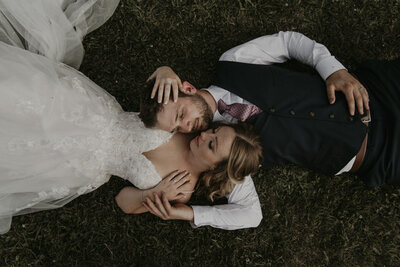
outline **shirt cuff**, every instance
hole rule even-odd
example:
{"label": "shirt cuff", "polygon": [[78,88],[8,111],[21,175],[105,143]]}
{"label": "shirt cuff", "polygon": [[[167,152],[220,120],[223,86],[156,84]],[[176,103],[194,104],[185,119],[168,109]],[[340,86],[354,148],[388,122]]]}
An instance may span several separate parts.
{"label": "shirt cuff", "polygon": [[332,74],[337,71],[343,69],[347,69],[333,56],[329,56],[320,61],[315,67],[315,68],[322,78],[325,80]]}
{"label": "shirt cuff", "polygon": [[190,223],[193,228],[197,228],[204,225],[210,225],[212,222],[208,219],[213,216],[210,216],[208,215],[208,211],[212,208],[209,206],[191,206],[194,214],[193,219]]}

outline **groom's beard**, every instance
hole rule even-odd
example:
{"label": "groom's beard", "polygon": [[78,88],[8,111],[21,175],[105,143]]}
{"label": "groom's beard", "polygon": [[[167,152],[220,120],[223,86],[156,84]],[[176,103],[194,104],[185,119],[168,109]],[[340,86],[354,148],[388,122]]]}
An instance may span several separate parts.
{"label": "groom's beard", "polygon": [[203,121],[200,129],[198,130],[204,130],[208,128],[213,119],[213,113],[211,109],[207,103],[202,96],[196,94],[191,96],[192,98],[193,104],[196,105],[199,110],[201,115],[202,115],[202,119]]}

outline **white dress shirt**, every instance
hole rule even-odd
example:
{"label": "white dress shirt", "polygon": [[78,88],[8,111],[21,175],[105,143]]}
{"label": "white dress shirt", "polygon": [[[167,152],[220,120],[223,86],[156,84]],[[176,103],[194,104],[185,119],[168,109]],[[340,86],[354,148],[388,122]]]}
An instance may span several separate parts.
{"label": "white dress shirt", "polygon": [[[282,63],[290,59],[294,59],[307,65],[314,67],[321,77],[325,80],[333,73],[341,69],[345,69],[343,65],[331,55],[328,49],[323,45],[318,43],[299,33],[298,32],[282,32],[272,35],[263,36],[233,48],[224,53],[220,58],[220,61],[230,61],[257,64],[263,64],[268,65],[276,63]],[[224,205],[204,206],[192,206],[194,213],[194,221],[191,223],[193,227],[208,225],[219,228],[230,230],[253,227],[257,227],[261,221],[262,217],[262,213],[258,197],[252,179],[249,175],[245,180],[243,184],[236,185],[233,191],[227,196],[228,200],[228,204]],[[212,85],[210,87],[202,90],[207,90],[214,98],[217,104],[220,98],[227,104],[237,103],[252,104],[233,93],[216,86]],[[214,115],[213,121],[237,122],[237,120],[226,113],[221,115],[217,110]],[[337,174],[350,170],[354,162],[355,157]]]}

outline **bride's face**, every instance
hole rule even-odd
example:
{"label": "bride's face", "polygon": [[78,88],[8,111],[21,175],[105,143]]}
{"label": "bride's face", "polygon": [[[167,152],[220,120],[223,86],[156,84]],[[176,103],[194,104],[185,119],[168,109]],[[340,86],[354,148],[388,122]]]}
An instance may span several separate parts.
{"label": "bride's face", "polygon": [[206,131],[201,132],[201,134],[192,139],[190,143],[190,149],[194,157],[195,162],[201,166],[205,170],[209,170],[214,168],[217,164],[223,160],[228,158],[231,148],[233,142],[236,136],[234,129],[228,126],[222,126],[215,129],[210,129]]}

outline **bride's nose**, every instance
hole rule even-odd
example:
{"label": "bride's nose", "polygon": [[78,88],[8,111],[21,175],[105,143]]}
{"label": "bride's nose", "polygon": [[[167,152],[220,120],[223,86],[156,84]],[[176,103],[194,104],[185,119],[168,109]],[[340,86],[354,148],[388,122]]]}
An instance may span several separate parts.
{"label": "bride's nose", "polygon": [[207,138],[208,137],[210,137],[213,133],[212,134],[211,130],[209,130],[201,132],[201,137],[203,140]]}

